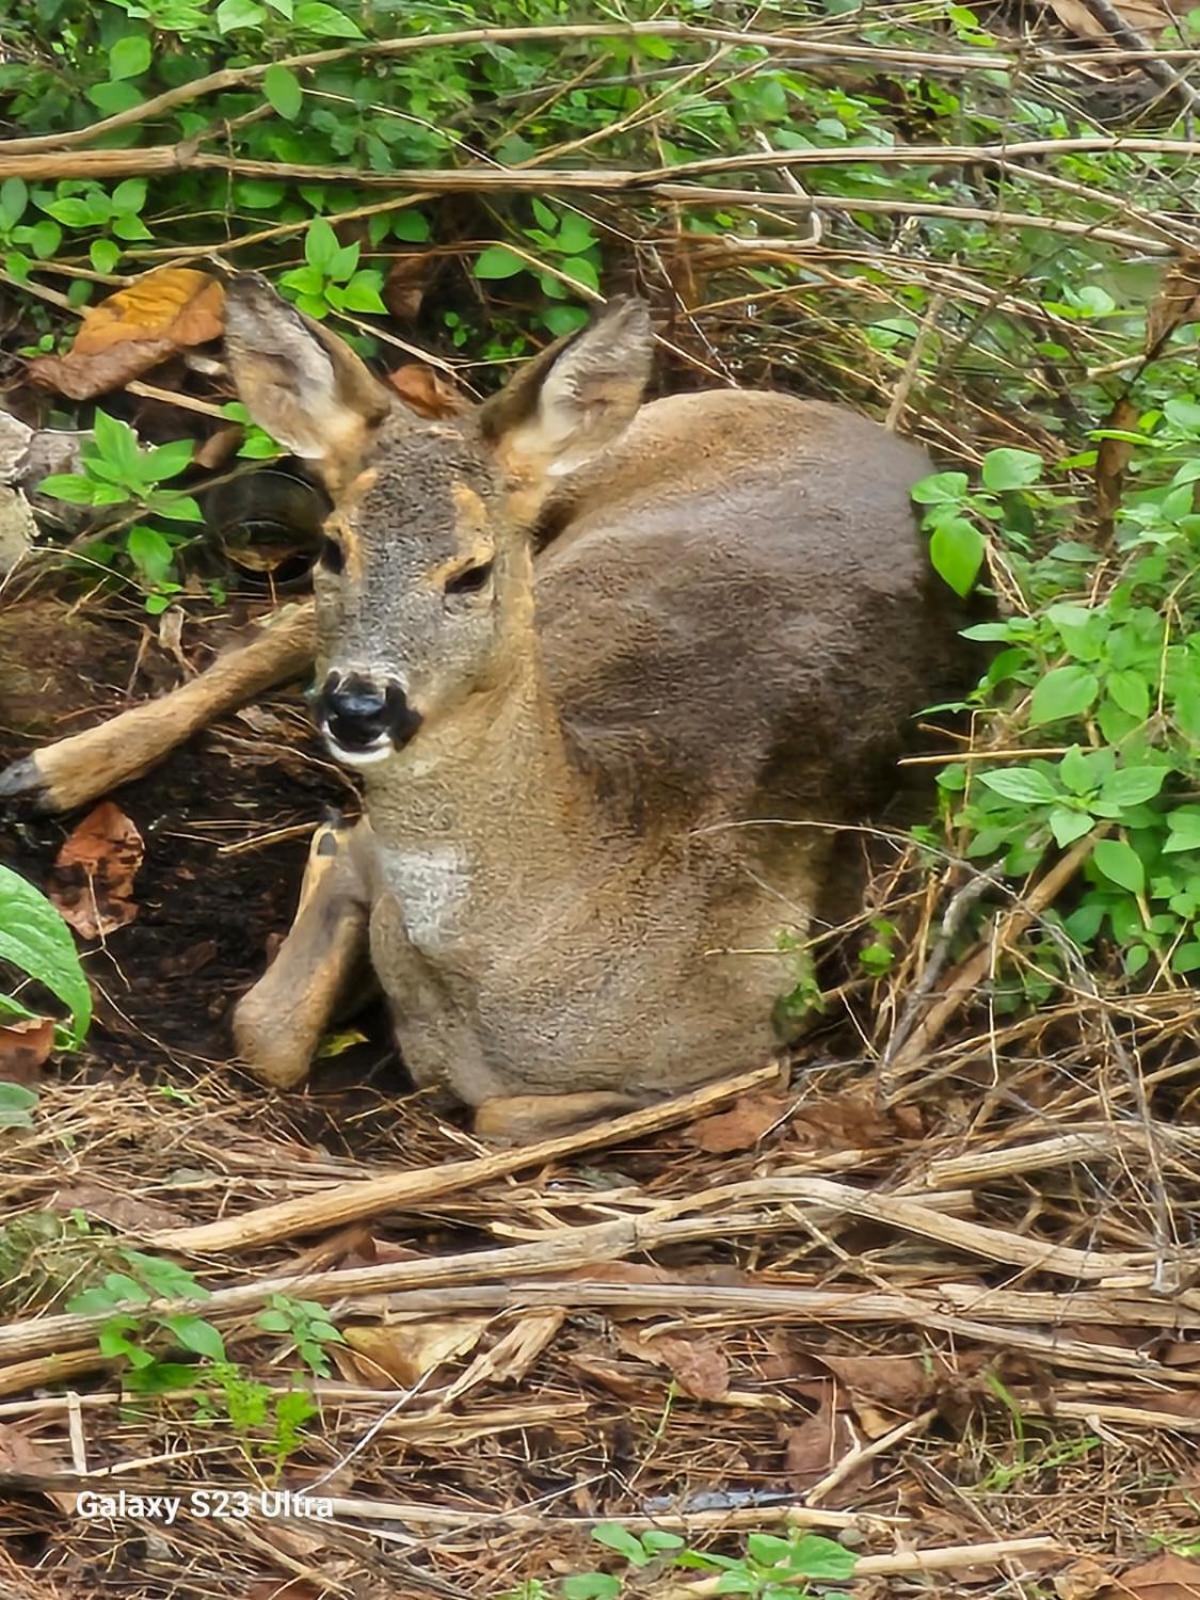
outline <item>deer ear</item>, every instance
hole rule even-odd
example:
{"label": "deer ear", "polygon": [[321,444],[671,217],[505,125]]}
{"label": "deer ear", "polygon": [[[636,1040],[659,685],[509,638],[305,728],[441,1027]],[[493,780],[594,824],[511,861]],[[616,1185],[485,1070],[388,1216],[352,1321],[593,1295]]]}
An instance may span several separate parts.
{"label": "deer ear", "polygon": [[333,487],[348,480],[357,469],[369,436],[390,410],[393,400],[385,387],[344,343],[280,298],[260,274],[239,274],[231,280],[226,292],[225,348],[237,391],[254,421],[295,455],[320,463],[323,474]]}
{"label": "deer ear", "polygon": [[483,433],[517,470],[548,478],[570,472],[601,451],[622,434],[640,407],[651,370],[654,344],[648,309],[643,301],[631,298],[612,301],[589,327],[553,345],[527,365],[508,385],[481,408]]}

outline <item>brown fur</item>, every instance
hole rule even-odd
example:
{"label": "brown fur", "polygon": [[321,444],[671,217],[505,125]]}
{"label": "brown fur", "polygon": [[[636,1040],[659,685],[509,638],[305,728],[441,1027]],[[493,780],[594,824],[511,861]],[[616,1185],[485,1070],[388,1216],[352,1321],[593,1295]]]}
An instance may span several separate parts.
{"label": "brown fur", "polygon": [[[537,363],[480,416],[431,426],[398,408],[325,469],[335,491],[368,464],[377,477],[349,512],[362,571],[323,579],[317,595],[323,667],[398,684],[424,720],[410,745],[365,771],[368,819],[353,848],[374,966],[393,1007],[400,1046],[417,1082],[442,1084],[471,1105],[507,1104],[483,1121],[527,1134],[536,1097],[579,1096],[582,1107],[646,1101],[760,1061],[775,1046],[774,1003],[793,981],[778,935],[806,938],[828,877],[834,825],[859,819],[888,792],[911,713],[942,695],[954,655],[954,609],[930,579],[908,492],[930,466],[923,453],[846,410],[782,395],[717,391],[638,405],[651,353],[645,312],[626,303]],[[233,292],[230,327],[253,320],[253,338],[234,332],[234,370],[248,400],[263,387],[246,378],[237,348],[267,347],[277,375],[296,335]],[[439,584],[468,557],[496,563],[489,590],[468,602],[441,596]],[[310,402],[328,416],[347,382],[340,372]],[[329,436],[355,441],[349,421]],[[257,417],[279,435],[278,412]]]}

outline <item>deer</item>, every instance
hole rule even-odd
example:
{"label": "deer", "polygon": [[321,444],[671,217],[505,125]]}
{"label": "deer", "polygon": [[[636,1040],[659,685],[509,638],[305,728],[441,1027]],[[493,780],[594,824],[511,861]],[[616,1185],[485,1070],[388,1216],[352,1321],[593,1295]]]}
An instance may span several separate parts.
{"label": "deer", "polygon": [[299,1086],[342,997],[367,959],[387,1000],[400,1053],[414,1082],[468,1106],[479,1135],[512,1143],[544,1137],[655,1103],[770,1060],[787,1038],[778,1002],[794,980],[795,954],[821,925],[836,876],[837,838],[887,802],[916,713],[944,692],[955,668],[959,622],[951,593],[932,574],[909,492],[932,468],[924,450],[847,407],[768,390],[712,389],[645,400],[656,345],[648,305],[633,296],[611,301],[581,330],[548,346],[485,402],[447,417],[416,415],[344,342],[281,299],[261,275],[241,273],[226,291],[226,353],[234,385],[253,419],[319,478],[331,506],[314,572],[314,600],[181,689],[29,758],[0,779],[0,794],[40,792],[47,805],[75,804],[101,781],[129,777],[217,711],[315,663],[311,711],[330,754],[362,779],[363,818],[317,828],[293,926],[264,974],[233,1010],[238,1056],[267,1085]]}

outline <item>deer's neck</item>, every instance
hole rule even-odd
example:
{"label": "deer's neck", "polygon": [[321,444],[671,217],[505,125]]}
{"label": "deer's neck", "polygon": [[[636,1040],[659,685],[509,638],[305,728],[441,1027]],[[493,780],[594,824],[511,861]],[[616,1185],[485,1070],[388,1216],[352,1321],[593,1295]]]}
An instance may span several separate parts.
{"label": "deer's neck", "polygon": [[523,652],[506,681],[478,692],[453,713],[421,729],[408,748],[385,767],[367,773],[367,809],[372,831],[382,846],[404,850],[453,846],[458,842],[474,856],[499,849],[516,861],[524,844],[544,859],[573,848],[573,841],[588,830],[593,803],[590,785],[570,749],[535,646]]}

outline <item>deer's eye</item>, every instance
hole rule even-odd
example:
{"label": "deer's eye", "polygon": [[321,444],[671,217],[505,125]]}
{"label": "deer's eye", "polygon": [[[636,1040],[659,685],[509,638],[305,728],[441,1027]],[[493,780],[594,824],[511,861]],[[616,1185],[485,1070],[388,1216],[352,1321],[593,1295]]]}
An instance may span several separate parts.
{"label": "deer's eye", "polygon": [[338,574],[343,570],[344,562],[344,555],[341,545],[333,538],[326,536],[322,539],[319,555],[320,564],[329,572],[333,574]]}
{"label": "deer's eye", "polygon": [[455,596],[476,593],[483,589],[492,575],[494,562],[489,561],[467,567],[448,579],[445,585],[445,594]]}

